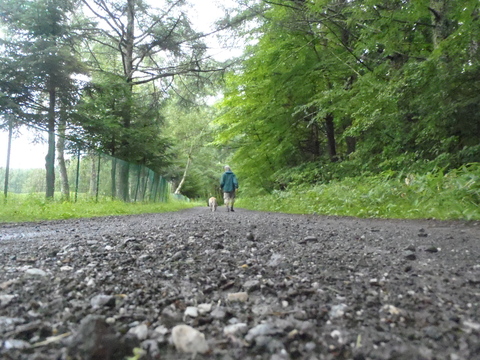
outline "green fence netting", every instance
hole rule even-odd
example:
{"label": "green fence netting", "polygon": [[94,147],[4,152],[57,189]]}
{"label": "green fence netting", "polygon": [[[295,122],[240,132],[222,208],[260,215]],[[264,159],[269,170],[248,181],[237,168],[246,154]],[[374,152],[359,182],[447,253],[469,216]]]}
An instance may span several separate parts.
{"label": "green fence netting", "polygon": [[[70,156],[65,162],[68,181],[62,176],[57,163],[55,170],[55,198],[65,198],[67,193],[63,190],[68,187],[70,200],[76,200],[80,198],[89,198],[97,200],[104,198],[120,199],[131,202],[166,202],[172,195],[172,184],[160,175],[147,167],[126,162],[114,157],[95,151],[88,151]],[[7,174],[6,166],[0,166],[0,182],[4,187],[4,192],[8,197],[8,193],[30,194],[35,193],[46,193],[46,170],[40,166],[26,169],[16,168],[13,163]],[[180,196],[179,199],[189,201],[186,197]]]}

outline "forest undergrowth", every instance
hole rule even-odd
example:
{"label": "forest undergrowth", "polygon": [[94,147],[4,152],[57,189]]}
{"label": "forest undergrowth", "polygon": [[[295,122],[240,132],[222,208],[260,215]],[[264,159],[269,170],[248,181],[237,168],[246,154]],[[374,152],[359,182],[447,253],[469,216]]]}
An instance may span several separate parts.
{"label": "forest undergrowth", "polygon": [[446,173],[440,169],[422,174],[387,172],[378,175],[346,178],[319,185],[296,185],[284,191],[274,191],[270,194],[262,196],[242,197],[238,200],[238,205],[247,209],[302,214],[315,214],[372,218],[425,219],[452,220],[480,220],[480,164],[474,163]]}

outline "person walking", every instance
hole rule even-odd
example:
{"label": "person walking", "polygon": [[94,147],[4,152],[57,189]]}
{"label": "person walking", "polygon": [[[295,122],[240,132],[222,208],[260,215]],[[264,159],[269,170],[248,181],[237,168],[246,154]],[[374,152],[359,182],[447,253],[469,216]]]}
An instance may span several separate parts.
{"label": "person walking", "polygon": [[235,195],[238,188],[238,181],[235,174],[232,171],[230,167],[227,164],[224,168],[225,172],[221,176],[220,186],[223,192],[224,200],[225,204],[227,207],[227,211],[234,211],[233,207],[235,200]]}

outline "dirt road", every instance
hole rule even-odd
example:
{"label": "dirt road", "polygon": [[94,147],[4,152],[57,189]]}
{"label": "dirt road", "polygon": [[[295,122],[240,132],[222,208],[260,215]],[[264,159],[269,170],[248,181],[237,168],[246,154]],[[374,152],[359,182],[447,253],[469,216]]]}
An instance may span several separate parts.
{"label": "dirt road", "polygon": [[173,213],[33,223],[0,225],[0,330],[2,359],[123,359],[136,348],[136,359],[190,359],[194,353],[197,359],[430,359],[480,359],[480,224],[474,223],[429,221],[376,220],[264,213],[239,209],[229,214],[223,207],[212,213],[205,207]]}

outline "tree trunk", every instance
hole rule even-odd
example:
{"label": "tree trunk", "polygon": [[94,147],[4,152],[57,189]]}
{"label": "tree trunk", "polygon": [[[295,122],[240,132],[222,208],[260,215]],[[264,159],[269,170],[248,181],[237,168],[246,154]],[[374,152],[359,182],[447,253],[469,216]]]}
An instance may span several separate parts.
{"label": "tree trunk", "polygon": [[[124,106],[122,110],[123,126],[127,131],[122,142],[122,148],[123,160],[128,161],[129,146],[130,142],[128,138],[128,130],[131,126],[131,109],[133,94],[133,87],[132,83],[133,73],[133,59],[135,20],[135,0],[127,0],[127,21],[125,37],[123,42],[121,45],[122,49],[124,72],[125,78],[127,85]],[[122,201],[129,201],[129,164],[122,164],[120,169],[119,188],[119,195]]]}
{"label": "tree trunk", "polygon": [[336,146],[334,130],[334,119],[333,114],[328,114],[325,119],[325,127],[327,139],[327,143],[329,154],[330,159],[332,162],[336,162],[338,160],[336,150]]}
{"label": "tree trunk", "polygon": [[187,174],[191,161],[191,156],[188,156],[187,163],[181,180],[177,188],[174,193],[176,194],[180,194],[181,193],[181,189],[185,181]]}
{"label": "tree trunk", "polygon": [[64,152],[65,148],[65,138],[66,124],[66,120],[62,117],[59,121],[58,129],[59,135],[57,142],[57,160],[59,168],[61,179],[61,186],[62,200],[66,201],[70,201],[70,192],[68,176],[67,170],[65,162]]}
{"label": "tree trunk", "polygon": [[48,152],[45,158],[46,176],[46,199],[54,199],[55,183],[55,112],[56,92],[55,88],[52,84],[53,82],[51,78],[50,81],[48,119]]}
{"label": "tree trunk", "polygon": [[314,160],[317,160],[320,156],[321,154],[319,132],[320,134],[319,127],[317,121],[315,121],[312,125],[313,144],[313,148],[312,151]]}

